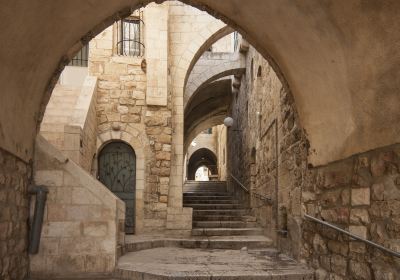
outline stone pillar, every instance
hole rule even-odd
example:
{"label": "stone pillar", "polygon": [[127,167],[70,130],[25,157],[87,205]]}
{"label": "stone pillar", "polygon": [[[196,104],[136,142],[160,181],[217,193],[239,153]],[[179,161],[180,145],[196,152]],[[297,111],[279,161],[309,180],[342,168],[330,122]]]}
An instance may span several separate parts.
{"label": "stone pillar", "polygon": [[167,106],[168,96],[168,62],[167,64],[168,56],[168,5],[167,3],[159,5],[151,4],[144,9],[144,18],[146,30],[145,31],[145,54],[147,65],[147,86],[146,101],[147,105]]}

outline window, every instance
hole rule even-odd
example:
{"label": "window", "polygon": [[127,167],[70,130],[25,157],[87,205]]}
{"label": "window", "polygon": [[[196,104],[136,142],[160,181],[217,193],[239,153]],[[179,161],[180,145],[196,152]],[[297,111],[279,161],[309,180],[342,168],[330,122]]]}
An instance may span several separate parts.
{"label": "window", "polygon": [[234,47],[234,51],[237,51],[239,46],[239,33],[236,31],[233,32]]}
{"label": "window", "polygon": [[141,32],[142,28],[142,24],[143,22],[140,17],[129,17],[120,21],[117,25],[117,54],[125,56],[142,56],[144,53],[144,46],[142,42],[143,40]]}
{"label": "window", "polygon": [[87,67],[88,65],[88,54],[89,48],[87,43],[81,50],[80,50],[70,62],[68,65],[71,66]]}
{"label": "window", "polygon": [[203,131],[201,132],[204,134],[212,134],[212,128],[209,128]]}

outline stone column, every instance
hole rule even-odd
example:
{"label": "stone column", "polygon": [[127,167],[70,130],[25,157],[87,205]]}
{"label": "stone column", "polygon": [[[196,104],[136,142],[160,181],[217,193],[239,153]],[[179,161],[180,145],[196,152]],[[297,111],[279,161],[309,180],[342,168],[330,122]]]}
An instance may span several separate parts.
{"label": "stone column", "polygon": [[167,106],[168,96],[168,62],[167,64],[168,56],[168,4],[166,3],[161,5],[151,4],[144,9],[144,18],[146,30],[144,35],[145,39],[145,54],[147,65],[147,84],[146,101],[147,105]]}

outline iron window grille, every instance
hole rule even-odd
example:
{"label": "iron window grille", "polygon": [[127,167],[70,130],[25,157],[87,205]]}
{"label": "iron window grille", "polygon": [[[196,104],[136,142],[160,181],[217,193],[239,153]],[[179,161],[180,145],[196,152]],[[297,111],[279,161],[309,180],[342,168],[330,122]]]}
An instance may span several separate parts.
{"label": "iron window grille", "polygon": [[205,130],[201,133],[206,134],[212,134],[212,128],[209,128]]}
{"label": "iron window grille", "polygon": [[239,33],[236,31],[233,32],[234,47],[234,51],[237,51],[239,44]]}
{"label": "iron window grille", "polygon": [[143,56],[145,47],[143,43],[142,29],[144,24],[141,18],[142,13],[139,10],[139,16],[131,16],[127,18],[123,19],[117,23],[117,43],[116,45],[118,55],[129,56]]}
{"label": "iron window grille", "polygon": [[88,58],[89,48],[88,44],[84,46],[83,47],[75,56],[70,62],[68,65],[70,66],[87,67],[88,67]]}

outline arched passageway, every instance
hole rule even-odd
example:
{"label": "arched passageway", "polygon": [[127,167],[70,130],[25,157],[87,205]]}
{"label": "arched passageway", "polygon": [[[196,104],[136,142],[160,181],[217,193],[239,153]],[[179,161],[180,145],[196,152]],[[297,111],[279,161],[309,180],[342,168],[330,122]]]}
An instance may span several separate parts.
{"label": "arched passageway", "polygon": [[218,163],[216,155],[210,150],[206,148],[201,148],[194,152],[191,156],[188,162],[187,169],[187,179],[189,180],[193,180],[195,179],[195,175],[198,168],[202,166],[206,166],[213,176],[214,175],[218,175],[218,170],[217,165]]}
{"label": "arched passageway", "polygon": [[[225,1],[193,0],[191,4],[206,10],[238,29],[272,65],[283,85],[282,101],[294,107],[279,113],[285,123],[278,128],[292,128],[294,111],[299,113],[298,129],[304,128],[307,134],[303,147],[310,147],[310,153],[303,157],[301,166],[322,165],[365,151],[399,142],[399,132],[392,126],[400,120],[400,115],[396,105],[400,100],[397,90],[400,86],[400,80],[393,78],[399,71],[400,57],[396,55],[400,36],[396,29],[400,20],[397,12],[400,8],[400,3],[394,0],[378,3],[371,1],[337,1],[328,3],[319,1],[249,1],[245,6],[238,0]],[[91,1],[58,1],[38,3],[2,3],[0,33],[7,39],[0,49],[0,82],[3,88],[1,96],[3,107],[0,111],[0,147],[26,163],[32,158],[34,140],[51,91],[63,67],[84,44],[114,21],[128,15],[143,2],[133,0],[101,1],[94,7]],[[163,140],[173,138],[172,145],[163,148],[174,152],[171,169],[152,169],[169,179],[169,196],[163,195],[163,202],[175,211],[169,211],[170,217],[187,215],[191,212],[181,210],[180,192],[184,137],[182,120],[183,112],[183,91],[187,78],[199,52],[196,48],[209,38],[202,38],[185,48],[185,56],[179,57],[172,72],[174,81],[170,91],[174,93],[172,104],[174,115],[165,122],[173,125]],[[361,173],[356,176],[348,176],[347,170],[327,170],[326,175],[317,174],[325,188],[347,188],[338,190],[344,207],[341,213],[332,212],[334,217],[342,217],[342,213],[349,213],[349,204],[369,206],[372,180],[368,170],[370,160],[361,158],[354,168],[347,168]],[[290,197],[282,196],[282,200],[299,204],[306,199],[317,203],[325,198],[313,193],[303,196],[302,187],[297,179],[292,182],[276,173],[275,183],[279,179],[286,185],[295,187]],[[278,151],[278,134],[268,124],[265,114],[257,117],[264,121],[263,144],[266,149]],[[297,238],[301,233],[302,205],[290,205],[290,209],[295,209],[295,222],[289,218],[288,226]],[[366,200],[353,202],[353,189],[350,194],[346,184],[355,178],[359,181],[354,193]],[[267,172],[279,166],[279,159],[266,154],[262,162],[274,162],[274,166],[264,166]],[[211,111],[207,118],[214,121],[220,120],[225,111]],[[206,119],[197,120],[189,135],[203,125]],[[382,177],[381,170],[375,170],[376,165],[371,163],[372,173]],[[299,133],[286,139],[286,145],[299,138]],[[166,229],[178,225],[167,218]],[[159,152],[156,156],[167,161],[168,155]],[[357,227],[358,231],[367,235],[369,229]],[[205,28],[206,37],[216,31]],[[285,159],[297,153],[288,150]],[[361,177],[366,175],[369,181],[365,184]],[[384,160],[392,160],[390,156],[383,156]],[[301,176],[303,172],[289,172]],[[331,182],[343,178],[345,182]],[[298,243],[297,251],[303,250]],[[352,220],[347,216],[342,221]],[[296,103],[291,98],[292,92]],[[314,211],[318,208],[309,207]]]}
{"label": "arched passageway", "polygon": [[[400,39],[396,27],[400,20],[397,13],[400,3],[394,0],[383,3],[348,1],[339,1],[329,4],[317,0],[310,3],[286,1],[249,1],[245,6],[237,0],[219,2],[208,0],[196,0],[189,3],[222,18],[241,32],[270,61],[281,78],[285,75],[284,83],[290,87],[294,95],[302,124],[307,132],[311,147],[310,163],[322,164],[377,147],[398,142],[398,132],[390,125],[399,121],[400,117],[396,105],[400,98],[393,89],[400,87],[400,80],[392,78],[391,73],[397,73],[400,57],[392,54],[397,52],[396,44]],[[82,46],[114,21],[129,13],[144,3],[137,0],[102,1],[93,6],[91,1],[65,2],[26,3],[21,1],[10,3],[4,0],[2,4],[0,32],[4,38],[13,38],[2,45],[1,52],[2,64],[0,69],[2,89],[2,103],[6,109],[0,111],[1,127],[1,147],[27,161],[32,157],[33,143],[53,84],[62,68]],[[44,36],[33,36],[40,33]]]}
{"label": "arched passageway", "polygon": [[119,198],[125,202],[126,209],[125,226],[125,232],[131,234],[135,232],[136,180],[136,155],[133,149],[127,144],[121,141],[113,141],[106,144],[100,151],[98,159],[98,179]]}

